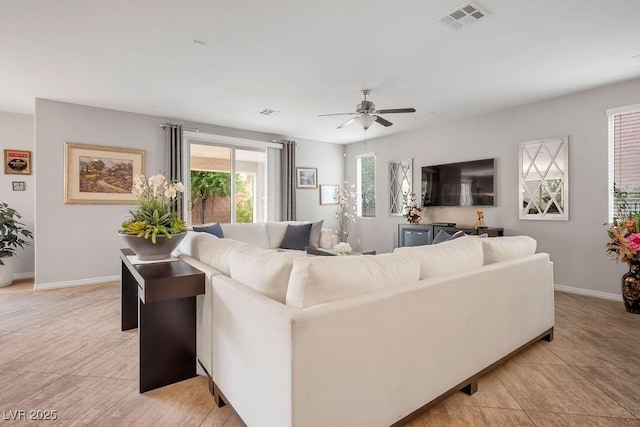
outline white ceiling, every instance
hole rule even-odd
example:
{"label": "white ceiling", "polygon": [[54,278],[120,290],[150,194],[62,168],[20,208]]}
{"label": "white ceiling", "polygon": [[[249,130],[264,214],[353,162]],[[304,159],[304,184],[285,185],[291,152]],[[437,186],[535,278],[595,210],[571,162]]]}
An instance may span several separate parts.
{"label": "white ceiling", "polygon": [[[1,0],[0,5],[0,111],[32,114],[36,97],[285,135],[297,138],[343,143],[361,140],[365,133],[355,124],[339,131],[335,128],[348,117],[317,117],[318,113],[353,112],[364,87],[373,90],[370,98],[378,109],[416,107],[415,114],[390,114],[384,117],[395,123],[387,129],[375,123],[367,132],[368,138],[403,132],[447,120],[483,113],[640,76],[640,38],[640,0],[477,0],[490,15],[460,30],[453,30],[436,21],[440,16],[465,2],[456,0],[95,0]],[[282,111],[269,117],[257,113],[266,108]],[[208,43],[204,46],[190,43],[194,39]]]}

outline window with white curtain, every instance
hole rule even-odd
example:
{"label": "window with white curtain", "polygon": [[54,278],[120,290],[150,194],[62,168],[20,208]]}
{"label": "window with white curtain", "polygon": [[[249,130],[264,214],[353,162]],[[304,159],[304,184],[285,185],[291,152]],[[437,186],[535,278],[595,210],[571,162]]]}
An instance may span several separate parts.
{"label": "window with white curtain", "polygon": [[640,211],[640,104],[607,110],[609,118],[609,221],[613,222],[616,218],[626,217],[629,213]]}
{"label": "window with white curtain", "polygon": [[375,172],[376,162],[375,153],[369,153],[357,157],[357,214],[361,217],[375,217],[375,206],[376,178]]}

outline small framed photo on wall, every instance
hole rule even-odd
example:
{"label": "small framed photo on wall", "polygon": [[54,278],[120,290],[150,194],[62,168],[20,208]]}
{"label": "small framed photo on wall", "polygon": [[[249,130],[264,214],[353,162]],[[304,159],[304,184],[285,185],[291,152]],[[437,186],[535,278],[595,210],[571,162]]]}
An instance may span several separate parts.
{"label": "small framed photo on wall", "polygon": [[25,182],[23,181],[13,181],[12,183],[13,191],[25,191]]}
{"label": "small framed photo on wall", "polygon": [[338,185],[320,185],[320,205],[334,205],[338,203],[337,197],[337,193]]}
{"label": "small framed photo on wall", "polygon": [[301,189],[306,188],[312,188],[310,189],[318,188],[317,168],[298,167],[296,170],[296,174],[297,178],[296,183],[297,183],[296,187]]}
{"label": "small framed photo on wall", "polygon": [[4,174],[31,175],[31,151],[4,149]]}

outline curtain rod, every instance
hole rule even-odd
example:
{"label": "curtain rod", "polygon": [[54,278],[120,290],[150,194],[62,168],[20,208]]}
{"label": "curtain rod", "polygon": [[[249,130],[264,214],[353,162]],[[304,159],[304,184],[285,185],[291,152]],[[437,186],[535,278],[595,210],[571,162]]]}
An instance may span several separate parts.
{"label": "curtain rod", "polygon": [[[197,128],[183,128],[183,131],[186,131],[199,132],[199,129]],[[168,126],[173,124],[171,123],[163,123],[159,124],[159,126],[164,129]]]}

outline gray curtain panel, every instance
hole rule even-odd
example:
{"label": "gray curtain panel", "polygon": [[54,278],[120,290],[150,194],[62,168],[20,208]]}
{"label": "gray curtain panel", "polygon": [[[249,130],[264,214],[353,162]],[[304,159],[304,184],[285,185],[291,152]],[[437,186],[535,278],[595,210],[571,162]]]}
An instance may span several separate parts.
{"label": "gray curtain panel", "polygon": [[[169,177],[170,182],[184,182],[185,178],[183,170],[183,133],[182,125],[178,124],[167,124],[165,127],[165,132],[169,154]],[[183,218],[183,206],[181,202],[181,198],[177,198],[174,206],[179,218]]]}
{"label": "gray curtain panel", "polygon": [[295,165],[296,149],[296,142],[288,140],[282,142],[283,146],[281,153],[281,160],[280,164],[281,172],[281,221],[296,221],[296,169]]}

